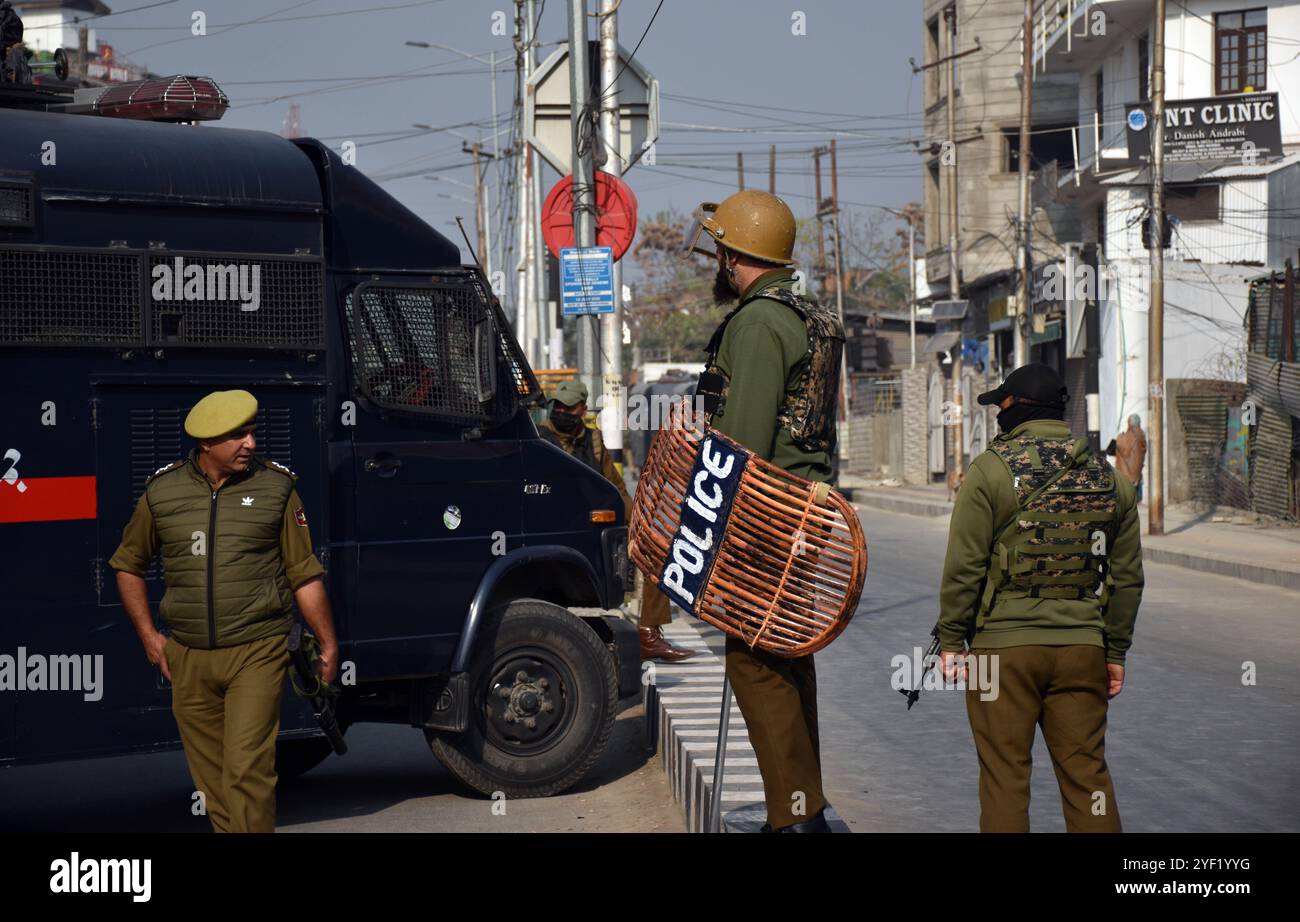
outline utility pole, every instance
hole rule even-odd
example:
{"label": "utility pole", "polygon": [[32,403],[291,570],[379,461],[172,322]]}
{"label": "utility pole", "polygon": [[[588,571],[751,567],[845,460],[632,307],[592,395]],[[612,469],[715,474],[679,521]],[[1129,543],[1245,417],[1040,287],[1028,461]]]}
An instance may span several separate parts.
{"label": "utility pole", "polygon": [[[836,139],[830,141],[831,185],[831,210],[836,279],[836,303],[838,316],[841,324],[846,330],[843,294],[844,282],[838,199]],[[841,398],[843,409],[844,437],[840,442],[838,453],[842,462],[848,459],[850,454],[848,432],[850,416],[850,403],[851,383],[848,378],[847,369],[847,348],[841,352]]]}
{"label": "utility pole", "polygon": [[910,326],[910,368],[916,368],[916,304],[917,300],[916,287],[915,238],[915,226],[914,215],[910,213],[907,216],[908,224],[909,290]]}
{"label": "utility pole", "polygon": [[[537,354],[539,365],[555,368],[563,367],[563,336],[555,326],[555,321],[548,303],[546,260],[548,251],[541,234],[541,212],[543,201],[541,193],[542,161],[525,141],[529,166],[530,212],[520,218],[529,224],[531,239],[531,296],[535,317],[534,323],[538,338]],[[534,0],[526,0],[527,29],[526,34],[525,64],[530,75],[536,71],[537,19]]]}
{"label": "utility pole", "polygon": [[737,159],[738,181],[738,191],[744,191],[745,187],[744,179],[743,152],[737,152]]}
{"label": "utility pole", "polygon": [[1163,448],[1164,435],[1163,322],[1164,298],[1164,255],[1163,251],[1164,195],[1163,185],[1165,76],[1164,64],[1165,44],[1165,0],[1156,0],[1152,53],[1151,182],[1150,262],[1151,276],[1148,322],[1149,454],[1150,490],[1148,524],[1148,534],[1154,536],[1164,535],[1164,479]]}
{"label": "utility pole", "polygon": [[[960,262],[958,220],[958,179],[956,127],[956,107],[957,33],[956,4],[944,11],[948,21],[949,45],[948,49],[947,124],[948,142],[951,161],[948,168],[949,242],[949,298],[954,301],[960,300]],[[954,470],[957,475],[963,473],[964,463],[961,373],[962,369],[961,350],[961,326],[962,320],[958,320],[958,340],[952,359],[953,402],[957,407],[955,429]]]}
{"label": "utility pole", "polygon": [[[534,255],[532,251],[531,198],[532,151],[527,142],[522,142],[516,164],[518,223],[518,258],[516,266],[517,302],[515,333],[530,364],[538,368],[537,332],[534,325],[536,319],[531,301]],[[528,38],[525,24],[523,0],[515,0],[515,26],[516,78],[518,98],[523,99],[526,92],[529,69],[526,57]]]}
{"label": "utility pole", "polygon": [[823,211],[823,203],[821,181],[820,159],[823,149],[815,146],[813,152],[815,179],[815,189],[817,232],[817,246],[818,258],[817,267],[820,290],[824,293],[826,289],[826,258],[824,238]]}
{"label": "utility pole", "polygon": [[1031,121],[1033,77],[1032,61],[1033,57],[1033,0],[1025,0],[1022,33],[1022,70],[1018,160],[1019,174],[1019,208],[1016,261],[1019,277],[1017,313],[1013,319],[1014,367],[1020,367],[1028,361],[1027,326],[1030,308],[1030,274],[1032,263],[1030,252],[1030,225],[1032,214],[1030,195],[1030,174],[1032,155]]}
{"label": "utility pole", "polygon": [[769,146],[769,193],[775,195],[775,181],[776,159],[775,144]]}
{"label": "utility pole", "polygon": [[[576,247],[583,248],[594,245],[595,192],[592,160],[593,136],[590,114],[590,77],[587,40],[587,0],[569,0],[569,53],[571,116],[573,220]],[[588,388],[590,403],[594,405],[600,383],[599,340],[589,314],[576,317],[578,349],[577,365],[580,376]]]}
{"label": "utility pole", "polygon": [[[612,267],[613,313],[601,317],[604,366],[602,390],[605,403],[600,419],[604,443],[615,462],[622,461],[623,433],[623,385],[622,340],[623,318],[621,260],[615,260]],[[600,62],[600,85],[603,89],[600,103],[600,135],[606,154],[605,171],[620,178],[624,170],[621,156],[619,94],[617,83],[620,71],[617,32],[617,9],[622,0],[600,0],[599,38]]]}
{"label": "utility pole", "polygon": [[468,149],[473,158],[477,241],[479,259],[490,279],[490,265],[488,261],[487,238],[487,230],[484,203],[484,191],[480,159],[482,155],[480,142],[474,142]]}

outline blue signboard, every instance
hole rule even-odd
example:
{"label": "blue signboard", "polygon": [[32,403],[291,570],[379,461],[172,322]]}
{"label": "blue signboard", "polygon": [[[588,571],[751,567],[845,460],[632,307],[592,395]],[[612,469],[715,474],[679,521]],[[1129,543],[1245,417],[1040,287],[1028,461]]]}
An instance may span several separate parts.
{"label": "blue signboard", "polygon": [[727,524],[742,472],[751,454],[748,450],[713,437],[702,440],[689,480],[690,489],[681,505],[679,523],[659,581],[659,588],[687,612],[698,616],[700,596],[710,574]]}
{"label": "blue signboard", "polygon": [[614,313],[614,305],[612,248],[606,246],[581,248],[573,247],[560,249],[560,273],[562,314],[566,316],[572,315]]}

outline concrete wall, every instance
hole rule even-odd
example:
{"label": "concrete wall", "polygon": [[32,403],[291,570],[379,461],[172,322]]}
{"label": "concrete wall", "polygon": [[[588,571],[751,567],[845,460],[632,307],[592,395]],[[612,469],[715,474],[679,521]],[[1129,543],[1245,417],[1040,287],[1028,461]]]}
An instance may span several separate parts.
{"label": "concrete wall", "polygon": [[905,482],[911,484],[926,484],[929,480],[927,454],[928,428],[928,397],[927,393],[930,365],[926,363],[919,363],[915,368],[906,368],[900,371],[902,395],[902,475]]}

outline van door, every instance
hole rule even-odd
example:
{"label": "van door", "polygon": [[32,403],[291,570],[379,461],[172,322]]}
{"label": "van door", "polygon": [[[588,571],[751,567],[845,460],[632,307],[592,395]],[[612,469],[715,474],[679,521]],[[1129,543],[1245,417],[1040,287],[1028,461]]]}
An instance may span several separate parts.
{"label": "van door", "polygon": [[[108,676],[94,719],[86,720],[86,704],[76,697],[63,695],[27,696],[20,719],[21,738],[42,741],[41,752],[24,753],[29,757],[155,746],[179,742],[171,707],[171,690],[159,671],[148,663],[120,603],[112,570],[107,566],[147,479],[156,470],[185,456],[194,443],[183,432],[183,420],[194,403],[211,390],[245,387],[259,399],[258,453],[289,467],[299,475],[298,490],[308,513],[319,555],[328,539],[319,419],[324,391],[324,380],[286,382],[284,376],[194,383],[194,378],[105,375],[92,380],[97,488],[97,557],[100,617],[76,625],[87,634],[80,639],[66,636],[66,624],[61,641],[69,650],[104,649]],[[145,577],[155,618],[164,588],[161,563],[157,557]],[[51,734],[39,730],[53,726],[77,728],[75,733]]]}
{"label": "van door", "polygon": [[485,571],[498,555],[520,546],[522,486],[519,439],[513,422],[487,429],[482,408],[496,383],[481,377],[483,350],[495,348],[490,337],[480,336],[490,315],[472,286],[453,280],[425,283],[383,279],[358,285],[343,298],[349,322],[350,367],[356,392],[362,398],[353,436],[357,510],[358,578],[354,616],[350,625],[358,677],[363,680],[437,674],[448,669],[472,598]]}

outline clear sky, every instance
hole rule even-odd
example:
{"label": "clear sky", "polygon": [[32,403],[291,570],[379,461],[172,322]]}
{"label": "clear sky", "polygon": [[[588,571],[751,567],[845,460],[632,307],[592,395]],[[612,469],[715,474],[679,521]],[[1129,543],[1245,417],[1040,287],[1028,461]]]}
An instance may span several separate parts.
{"label": "clear sky", "polygon": [[[299,104],[302,132],[338,147],[349,138],[357,144],[357,165],[436,228],[461,242],[452,220],[459,213],[472,225],[471,182],[470,157],[461,152],[462,138],[448,132],[417,132],[411,125],[454,126],[467,137],[491,137],[491,92],[487,65],[443,50],[408,47],[406,40],[438,42],[484,58],[494,49],[502,58],[496,90],[503,148],[509,144],[514,73],[511,35],[493,35],[493,13],[500,10],[512,26],[515,6],[507,0],[197,0],[161,3],[94,21],[99,40],[159,74],[184,73],[213,76],[232,98],[232,108],[220,125],[278,131],[291,103]],[[745,152],[747,185],[767,188],[768,144],[777,144],[777,190],[800,216],[812,213],[812,147],[838,137],[842,207],[868,215],[870,204],[897,207],[920,196],[920,162],[907,142],[920,136],[921,80],[913,76],[908,57],[921,58],[920,4],[898,0],[665,0],[635,58],[661,82],[663,128],[654,166],[636,165],[626,177],[639,198],[642,216],[668,207],[687,212],[702,200],[717,200],[736,188],[736,151]],[[658,0],[624,0],[619,19],[620,43],[630,51],[650,22]],[[567,36],[566,0],[547,0],[539,32],[542,60]],[[191,36],[191,15],[196,8],[207,14],[207,36]],[[144,6],[152,0],[108,0],[116,12]],[[440,179],[395,175],[428,169]],[[548,169],[543,175],[543,193],[559,176]]]}

